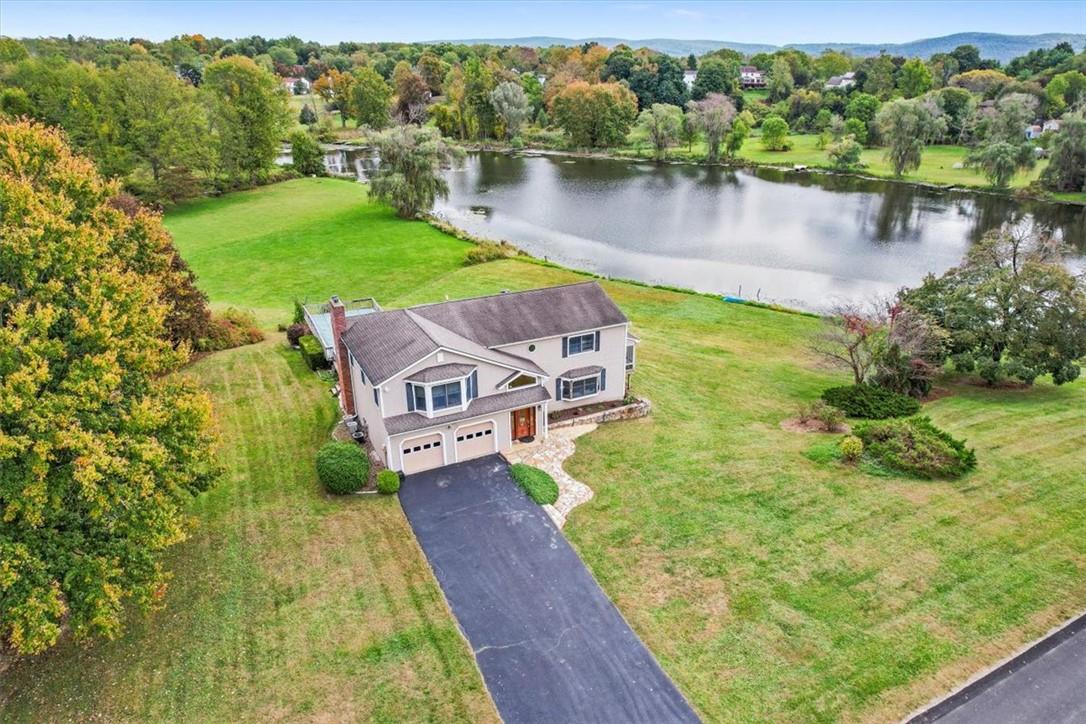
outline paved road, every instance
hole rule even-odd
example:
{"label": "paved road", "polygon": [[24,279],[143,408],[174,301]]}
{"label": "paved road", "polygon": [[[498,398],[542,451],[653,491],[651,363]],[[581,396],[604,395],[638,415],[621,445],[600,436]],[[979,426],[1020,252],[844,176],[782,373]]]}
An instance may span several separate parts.
{"label": "paved road", "polygon": [[915,722],[937,721],[941,724],[1033,724],[1041,721],[1047,724],[1086,722],[1086,616],[1083,616],[958,693],[916,718]]}
{"label": "paved road", "polygon": [[406,477],[400,492],[402,507],[475,654],[487,686],[506,724],[529,722],[697,722],[697,716],[597,584],[574,551],[543,510],[517,487],[500,457],[490,456]]}

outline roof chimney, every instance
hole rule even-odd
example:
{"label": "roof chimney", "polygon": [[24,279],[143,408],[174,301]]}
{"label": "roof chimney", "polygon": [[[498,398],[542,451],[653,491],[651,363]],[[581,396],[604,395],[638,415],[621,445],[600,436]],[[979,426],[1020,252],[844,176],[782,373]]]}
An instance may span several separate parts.
{"label": "roof chimney", "polygon": [[341,409],[348,415],[355,415],[355,410],[352,382],[346,348],[342,341],[342,337],[346,330],[346,308],[338,296],[332,296],[329,303],[333,343],[333,357],[339,381]]}

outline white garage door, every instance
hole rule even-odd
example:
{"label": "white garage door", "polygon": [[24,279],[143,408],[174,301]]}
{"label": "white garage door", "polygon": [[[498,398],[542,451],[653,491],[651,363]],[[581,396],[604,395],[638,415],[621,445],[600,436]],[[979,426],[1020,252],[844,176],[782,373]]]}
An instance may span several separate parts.
{"label": "white garage door", "polygon": [[441,432],[406,440],[402,444],[403,473],[408,474],[422,471],[441,466],[444,462]]}
{"label": "white garage door", "polygon": [[490,454],[496,452],[495,437],[495,427],[493,421],[489,421],[458,428],[455,434],[456,443],[456,461],[462,461]]}

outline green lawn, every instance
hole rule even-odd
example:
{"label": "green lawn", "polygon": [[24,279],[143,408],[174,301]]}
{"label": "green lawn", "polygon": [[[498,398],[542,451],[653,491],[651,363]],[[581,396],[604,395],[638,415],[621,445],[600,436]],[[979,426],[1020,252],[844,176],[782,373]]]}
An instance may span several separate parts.
{"label": "green lawn", "polygon": [[[1086,606],[1086,483],[1086,382],[1058,388],[1045,383],[1024,391],[994,391],[952,383],[953,395],[925,406],[925,414],[978,449],[979,470],[956,484],[871,477],[840,466],[815,464],[802,455],[811,445],[834,436],[785,432],[777,425],[827,386],[844,380],[813,365],[804,345],[817,320],[718,302],[714,299],[609,283],[607,289],[630,317],[642,338],[633,388],[653,401],[654,413],[645,420],[606,425],[578,442],[578,451],[566,467],[598,493],[592,502],[574,511],[565,532],[617,605],[707,721],[895,719],[959,683]],[[415,302],[570,281],[574,274],[509,260],[466,269],[417,290],[399,302]]]}
{"label": "green lawn", "polygon": [[336,179],[302,179],[189,204],[170,211],[165,221],[179,248],[214,303],[251,308],[266,325],[288,318],[293,299],[326,300],[331,294],[376,296],[384,302],[461,265],[470,245],[443,234],[424,223],[399,220],[389,209],[368,203],[364,186],[351,181]]}
{"label": "green lawn", "polygon": [[[963,146],[938,145],[925,147],[919,169],[903,176],[902,180],[919,183],[976,187],[988,187],[988,182],[981,173],[969,168],[954,168],[954,164],[963,163],[969,149]],[[826,150],[817,148],[818,136],[814,134],[797,134],[789,137],[793,145],[789,151],[769,151],[763,148],[760,137],[755,135],[747,139],[738,155],[740,159],[759,164],[781,165],[789,167],[799,164],[817,168],[832,168]],[[885,148],[869,148],[862,151],[860,172],[869,175],[895,179],[892,168],[885,159]],[[652,148],[643,132],[638,129],[630,133],[631,144],[619,151],[619,155],[633,155],[647,158],[652,156]],[[679,145],[669,151],[669,158],[697,161],[704,159],[707,151],[704,141],[699,140],[691,146]],[[1029,172],[1016,175],[1010,184],[1015,188],[1025,187],[1039,176],[1048,161],[1042,160]],[[1060,200],[1083,201],[1084,194],[1070,194]]]}
{"label": "green lawn", "polygon": [[174,574],[162,611],[145,618],[133,614],[127,633],[116,641],[81,646],[68,643],[0,677],[0,719],[7,721],[261,721],[282,720],[341,721],[493,721],[497,718],[472,659],[395,498],[370,496],[333,500],[318,490],[312,460],[338,412],[326,388],[278,338],[205,358],[189,370],[211,391],[222,439],[221,456],[227,472],[216,488],[198,499],[191,510],[198,524],[190,540],[175,550],[167,564]]}
{"label": "green lawn", "polygon": [[[979,470],[955,484],[871,477],[841,466],[810,461],[802,453],[827,436],[782,431],[778,423],[843,375],[816,368],[804,347],[817,320],[628,284],[605,283],[642,338],[633,390],[652,399],[654,414],[642,420],[609,424],[581,439],[567,469],[597,491],[593,501],[573,512],[565,531],[611,598],[707,721],[897,719],[1086,606],[1086,447],[1086,382],[999,392],[949,382],[950,395],[925,406],[926,414],[977,449]],[[303,371],[296,357],[273,342],[211,356],[194,367],[215,395],[229,477],[194,507],[201,527],[171,564],[177,575],[165,612],[135,625],[122,641],[83,648],[69,646],[5,676],[0,691],[15,719],[319,719],[435,720],[493,718],[470,658],[394,499],[328,500],[317,492],[310,460],[334,414],[324,385]],[[359,187],[345,182],[302,180],[185,208],[167,220],[214,302],[257,308],[268,323],[283,320],[295,295],[373,294],[387,307],[580,279],[572,272],[515,260],[463,268],[465,245],[365,204]]]}

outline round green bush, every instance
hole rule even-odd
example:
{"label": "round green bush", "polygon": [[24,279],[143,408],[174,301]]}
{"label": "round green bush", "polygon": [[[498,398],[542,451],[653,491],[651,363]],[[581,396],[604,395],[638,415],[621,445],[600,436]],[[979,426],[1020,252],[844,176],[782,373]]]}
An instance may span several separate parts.
{"label": "round green bush", "polygon": [[869,456],[886,468],[904,474],[927,479],[948,479],[957,478],[976,467],[976,457],[974,451],[965,447],[964,442],[956,439],[946,432],[938,428],[926,417],[911,418],[862,423],[855,428],[854,433],[863,441],[864,449]]}
{"label": "round green bush", "polygon": [[341,495],[356,492],[365,484],[369,471],[369,461],[365,453],[357,444],[346,442],[328,442],[319,449],[316,458],[316,465],[319,482],[331,493]]}
{"label": "round green bush", "polygon": [[853,435],[849,435],[842,438],[839,444],[839,448],[842,458],[849,462],[854,462],[858,460],[863,452],[864,446],[863,442],[860,438]]}
{"label": "round green bush", "polygon": [[843,411],[847,415],[854,418],[881,419],[909,416],[918,413],[921,404],[916,399],[879,386],[866,384],[828,388],[822,394],[822,399],[831,405]]}
{"label": "round green bush", "polygon": [[557,501],[559,490],[556,482],[548,473],[540,469],[526,464],[517,463],[510,466],[510,471],[513,478],[522,489],[538,504],[552,504]]}
{"label": "round green bush", "polygon": [[400,479],[398,474],[394,471],[388,469],[380,471],[377,475],[377,481],[376,483],[378,492],[384,494],[392,494],[397,492],[400,487]]}

